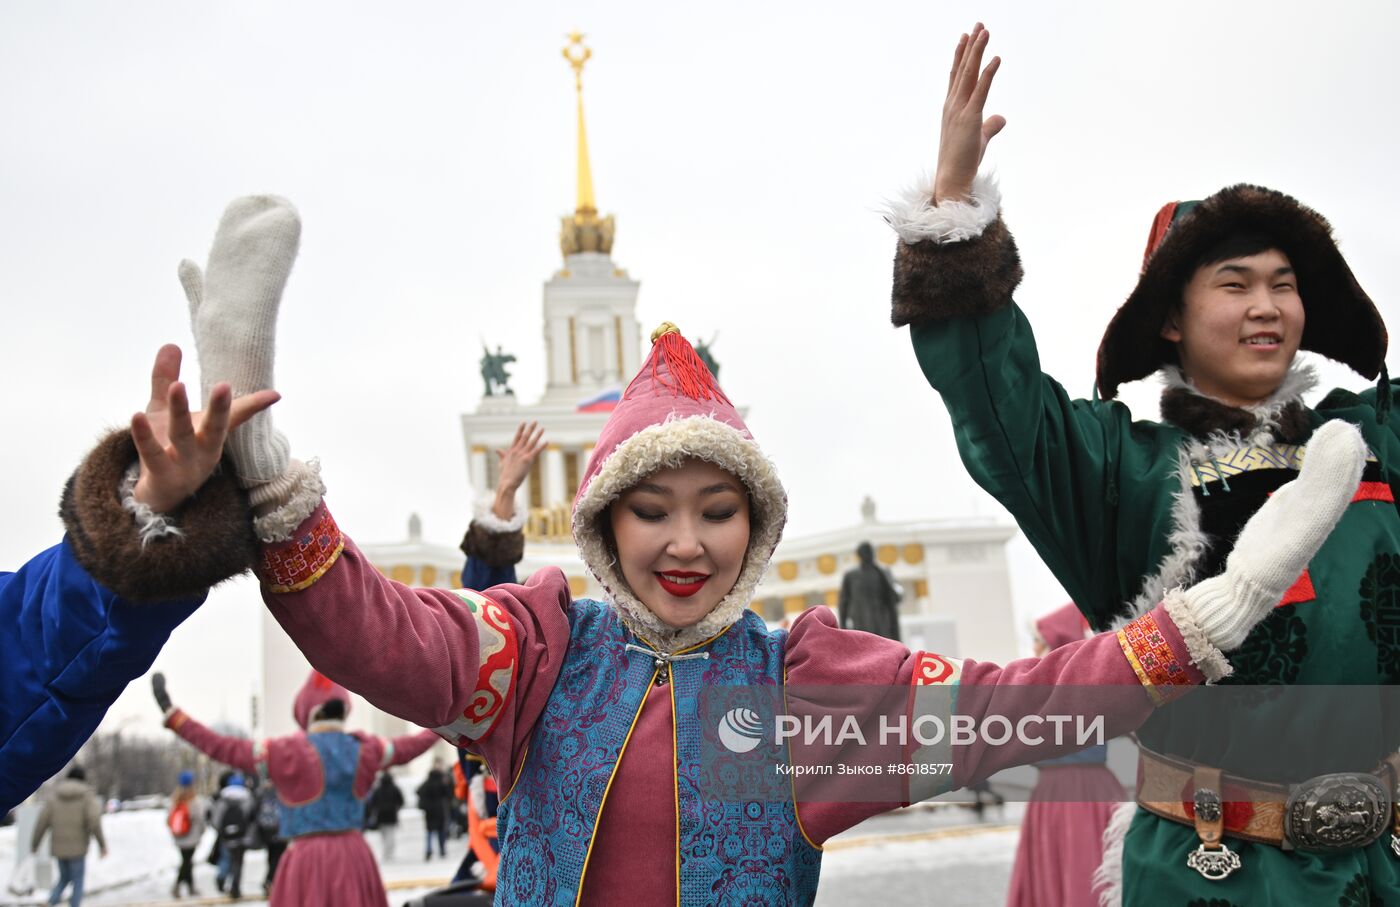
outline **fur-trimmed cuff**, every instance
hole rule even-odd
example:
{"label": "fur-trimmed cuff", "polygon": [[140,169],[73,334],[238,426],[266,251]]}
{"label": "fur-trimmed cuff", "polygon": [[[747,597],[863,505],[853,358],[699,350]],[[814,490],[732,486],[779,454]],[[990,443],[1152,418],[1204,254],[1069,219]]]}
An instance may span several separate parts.
{"label": "fur-trimmed cuff", "polygon": [[[1013,238],[1000,217],[995,217],[978,235],[970,234],[962,241],[927,239],[911,244],[902,239],[897,243],[892,286],[892,322],[896,326],[927,323],[958,317],[983,315],[1008,306],[1023,274],[1018,252]],[[930,209],[939,212],[948,205]],[[973,209],[968,205],[957,205],[964,209]]]}
{"label": "fur-trimmed cuff", "polygon": [[932,176],[925,174],[917,183],[888,204],[884,219],[904,243],[912,245],[926,240],[941,244],[965,241],[979,237],[997,218],[1000,212],[1001,196],[995,180],[990,175],[979,175],[973,183],[970,202],[944,202],[936,205],[933,200],[934,189]]}
{"label": "fur-trimmed cuff", "polygon": [[135,602],[151,602],[193,598],[204,595],[211,586],[251,568],[257,557],[257,544],[251,528],[252,514],[245,494],[232,478],[232,469],[221,469],[175,511],[158,517],[166,526],[179,525],[179,532],[152,532],[150,520],[143,524],[124,505],[122,491],[130,466],[139,459],[129,431],[116,431],[100,441],[66,485],[59,510],[77,560],[94,579],[122,597]]}
{"label": "fur-trimmed cuff", "polygon": [[525,509],[517,507],[509,520],[503,520],[496,515],[489,502],[485,503],[478,503],[474,510],[473,522],[480,524],[483,528],[490,532],[497,533],[517,532],[522,530],[525,522],[526,514]]}
{"label": "fur-trimmed cuff", "polygon": [[154,512],[149,506],[135,499],[135,487],[139,480],[141,471],[139,461],[128,468],[119,487],[119,493],[122,507],[134,517],[139,536],[143,547],[153,540],[169,536],[183,537],[183,533],[167,515]]}
{"label": "fur-trimmed cuff", "polygon": [[327,489],[320,477],[320,464],[317,458],[304,463],[293,459],[285,473],[277,479],[250,489],[250,498],[257,514],[254,523],[254,530],[259,540],[269,544],[287,541],[299,525],[317,509]]}
{"label": "fur-trimmed cuff", "polygon": [[1193,663],[1205,676],[1208,682],[1215,683],[1231,675],[1234,670],[1222,650],[1212,643],[1209,637],[1197,622],[1195,612],[1186,598],[1182,590],[1178,588],[1167,592],[1162,603],[1181,635]]}
{"label": "fur-trimmed cuff", "polygon": [[523,558],[524,541],[523,528],[525,513],[519,507],[510,521],[503,521],[488,508],[478,508],[476,513],[459,547],[467,557],[479,559],[489,566],[501,568],[513,566]]}

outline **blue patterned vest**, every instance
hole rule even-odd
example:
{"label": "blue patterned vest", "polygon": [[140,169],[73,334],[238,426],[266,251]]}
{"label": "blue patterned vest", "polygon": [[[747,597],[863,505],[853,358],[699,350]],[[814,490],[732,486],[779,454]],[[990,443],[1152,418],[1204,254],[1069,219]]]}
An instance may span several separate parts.
{"label": "blue patterned vest", "polygon": [[362,828],[364,811],[363,800],[354,796],[353,787],[360,751],[360,741],[349,734],[336,732],[309,733],[306,738],[317,752],[323,771],[323,787],[320,796],[310,801],[295,805],[281,804],[281,836],[290,838],[311,833],[356,830]]}
{"label": "blue patterned vest", "polygon": [[[522,771],[498,812],[498,828],[502,849],[496,905],[576,905],[582,891],[584,869],[607,788],[635,720],[657,675],[656,660],[642,652],[625,650],[634,641],[610,606],[593,600],[579,600],[570,607],[571,640],[559,677],[534,731]],[[793,800],[725,802],[704,795],[714,785],[701,758],[702,736],[699,702],[703,688],[719,686],[782,686],[786,632],[770,632],[760,617],[747,610],[739,621],[702,649],[710,658],[673,662],[671,669],[676,727],[679,805],[680,905],[808,905],[816,894],[821,855],[799,830]]]}

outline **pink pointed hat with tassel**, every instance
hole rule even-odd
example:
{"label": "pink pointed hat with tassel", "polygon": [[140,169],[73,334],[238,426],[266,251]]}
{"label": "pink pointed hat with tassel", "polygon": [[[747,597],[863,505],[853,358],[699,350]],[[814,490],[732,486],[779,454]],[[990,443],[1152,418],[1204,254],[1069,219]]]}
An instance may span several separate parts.
{"label": "pink pointed hat with tassel", "polygon": [[333,699],[341,699],[345,704],[345,710],[348,717],[351,704],[351,695],[348,690],[318,672],[313,670],[295,698],[293,706],[294,717],[300,727],[306,729],[311,722],[312,717],[320,706]]}
{"label": "pink pointed hat with tassel", "polygon": [[[672,323],[663,323],[652,335],[651,354],[626,389],[602,431],[584,473],[574,505],[572,531],[581,555],[630,629],[662,649],[674,651],[710,638],[737,620],[748,605],[780,539],[786,521],[787,499],[774,467],[758,447],[742,418],[691,346]],[[744,484],[751,502],[750,537],[746,559],[733,588],[710,613],[693,626],[678,630],[663,623],[633,594],[623,578],[602,526],[609,506],[624,491],[657,471],[682,465],[688,459],[705,460],[733,474]]]}

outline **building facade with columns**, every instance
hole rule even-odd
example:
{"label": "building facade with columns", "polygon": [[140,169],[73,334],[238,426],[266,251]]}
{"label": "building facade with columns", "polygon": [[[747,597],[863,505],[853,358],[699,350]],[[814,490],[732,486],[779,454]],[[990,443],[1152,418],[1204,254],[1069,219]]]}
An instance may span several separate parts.
{"label": "building facade with columns", "polygon": [[[539,400],[524,404],[509,390],[489,387],[474,411],[459,416],[470,483],[478,502],[490,502],[497,482],[497,449],[508,447],[521,422],[538,421],[548,444],[519,493],[516,506],[526,511],[526,546],[519,576],[553,565],[564,571],[574,597],[599,596],[602,590],[580,560],[569,529],[572,503],[589,457],[617,395],[642,365],[644,336],[635,311],[640,284],[612,259],[615,218],[597,215],[583,118],[581,71],[589,55],[577,35],[565,55],[574,67],[578,97],[578,188],[575,213],[561,218],[561,267],[544,283],[540,358],[524,356],[520,364],[545,369],[546,387]],[[857,565],[856,545],[870,541],[878,559],[904,590],[900,616],[905,642],[912,647],[1003,662],[1016,657],[1018,629],[1014,622],[1005,547],[1015,528],[980,518],[882,523],[868,498],[857,520],[835,531],[804,534],[800,526],[789,526],[751,607],[776,626],[810,606],[836,606],[843,573]],[[425,541],[416,516],[409,516],[407,536],[398,542],[360,544],[361,551],[384,575],[412,586],[451,588],[459,584],[464,557],[456,546]],[[305,662],[273,619],[264,612],[264,712],[268,734],[290,729],[291,700],[305,676]],[[357,702],[358,725],[380,734],[404,733],[405,723]]]}

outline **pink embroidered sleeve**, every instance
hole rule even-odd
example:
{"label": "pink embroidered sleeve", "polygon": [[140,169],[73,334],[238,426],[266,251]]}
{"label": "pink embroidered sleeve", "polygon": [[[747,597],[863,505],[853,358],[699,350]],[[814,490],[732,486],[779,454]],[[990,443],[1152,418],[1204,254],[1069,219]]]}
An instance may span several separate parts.
{"label": "pink embroidered sleeve", "polygon": [[523,585],[502,585],[483,592],[468,590],[415,589],[387,579],[365,559],[322,504],[294,533],[287,543],[264,546],[259,571],[266,606],[316,669],[387,712],[433,730],[447,741],[483,754],[498,776],[509,776],[546,701],[568,645],[568,583],[558,569],[540,570]]}
{"label": "pink embroidered sleeve", "polygon": [[[816,844],[880,812],[980,781],[1005,768],[1064,754],[1084,746],[1073,732],[1057,744],[1054,735],[1029,734],[997,743],[1003,717],[1012,729],[1022,720],[1061,715],[1084,718],[1089,728],[1100,718],[1104,740],[1133,731],[1161,704],[1205,680],[1172,618],[1160,606],[1121,630],[1062,646],[1042,658],[1020,659],[1004,666],[909,650],[900,644],[868,634],[839,629],[830,608],[813,608],[797,619],[788,642],[786,682],[791,697],[801,700],[804,690],[844,687],[853,691],[847,702],[879,703],[894,713],[902,700],[904,715],[890,714],[887,725],[909,728],[922,717],[949,731],[937,742],[922,746],[912,733],[898,761],[952,766],[945,774],[906,775],[899,783],[872,788],[890,797],[882,802],[863,802],[820,775],[797,776],[795,790],[803,832]],[[791,739],[791,760],[798,765],[823,765],[855,761],[851,752],[796,736]],[[996,727],[996,733],[978,733],[968,742],[952,743],[954,718],[977,729]],[[898,701],[881,695],[891,687],[908,690]]]}

